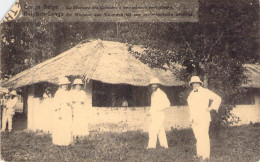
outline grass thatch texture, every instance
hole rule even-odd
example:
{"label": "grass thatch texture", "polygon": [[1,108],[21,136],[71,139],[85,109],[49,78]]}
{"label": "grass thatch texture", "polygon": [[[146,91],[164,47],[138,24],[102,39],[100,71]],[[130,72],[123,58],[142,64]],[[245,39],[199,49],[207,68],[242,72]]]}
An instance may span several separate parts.
{"label": "grass thatch texture", "polygon": [[149,66],[144,64],[129,53],[127,44],[117,42],[107,41],[96,40],[92,41],[86,42],[80,44],[65,52],[55,57],[37,65],[18,74],[11,78],[1,86],[16,88],[41,82],[47,82],[57,84],[59,77],[70,76],[76,76],[83,75],[89,78],[107,83],[118,84],[122,83],[140,86],[144,86],[148,85],[151,78],[153,77],[157,77],[161,78],[163,86],[164,85],[170,86],[175,85],[183,85],[182,81],[178,81],[174,75],[170,72],[166,72],[162,70],[160,72],[152,70]]}
{"label": "grass thatch texture", "polygon": [[260,88],[260,65],[258,64],[259,65],[255,64],[245,64],[244,67],[246,68],[246,72],[245,73],[248,78],[248,79],[247,83],[243,84],[242,87]]}

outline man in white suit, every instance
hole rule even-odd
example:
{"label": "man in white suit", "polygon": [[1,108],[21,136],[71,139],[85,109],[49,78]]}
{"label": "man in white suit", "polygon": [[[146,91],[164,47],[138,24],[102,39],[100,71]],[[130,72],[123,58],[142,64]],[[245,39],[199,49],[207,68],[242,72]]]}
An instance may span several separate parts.
{"label": "man in white suit", "polygon": [[210,112],[213,109],[217,111],[219,107],[221,102],[221,98],[216,94],[208,89],[202,87],[203,83],[202,82],[198,76],[193,76],[190,81],[189,84],[193,89],[190,93],[187,100],[190,111],[190,121],[192,125],[192,127],[197,143],[196,142],[197,155],[198,157],[204,159],[202,160],[209,159],[210,155],[210,141],[208,132],[211,119]]}
{"label": "man in white suit", "polygon": [[155,78],[150,81],[151,91],[152,89],[151,101],[151,105],[149,113],[150,113],[151,117],[151,121],[149,129],[149,140],[147,149],[151,149],[156,148],[157,139],[157,135],[158,136],[161,147],[168,149],[168,145],[164,127],[163,122],[164,124],[165,115],[164,110],[170,106],[170,103],[166,94],[159,88],[160,84],[160,82],[158,78]]}
{"label": "man in white suit", "polygon": [[12,120],[13,116],[15,113],[15,106],[18,100],[17,94],[16,91],[11,91],[9,95],[9,98],[4,105],[3,112],[2,123],[2,127],[1,131],[4,132],[6,129],[6,125],[8,122],[8,131],[11,132],[12,130]]}

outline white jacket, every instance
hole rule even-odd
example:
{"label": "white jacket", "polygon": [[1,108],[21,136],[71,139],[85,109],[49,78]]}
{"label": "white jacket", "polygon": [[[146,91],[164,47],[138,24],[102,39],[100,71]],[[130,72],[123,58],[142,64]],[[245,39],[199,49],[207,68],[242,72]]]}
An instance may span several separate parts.
{"label": "white jacket", "polygon": [[166,94],[159,88],[154,92],[152,93],[151,98],[151,105],[150,110],[151,116],[153,119],[156,118],[163,118],[165,117],[164,110],[166,108],[170,107],[170,102]]}
{"label": "white jacket", "polygon": [[[208,89],[202,87],[198,87],[198,92],[191,91],[189,96],[188,97],[187,102],[188,100],[188,104],[190,111],[190,117],[191,121],[193,120],[194,122],[201,121],[211,121],[210,110],[215,109],[213,110],[218,110],[219,107],[221,102],[221,97],[216,94]],[[209,106],[209,101],[212,100],[210,107]]]}
{"label": "white jacket", "polygon": [[13,99],[8,99],[6,103],[6,107],[4,111],[3,109],[3,113],[6,115],[14,115],[15,113],[15,106],[18,100],[18,97],[14,97]]}

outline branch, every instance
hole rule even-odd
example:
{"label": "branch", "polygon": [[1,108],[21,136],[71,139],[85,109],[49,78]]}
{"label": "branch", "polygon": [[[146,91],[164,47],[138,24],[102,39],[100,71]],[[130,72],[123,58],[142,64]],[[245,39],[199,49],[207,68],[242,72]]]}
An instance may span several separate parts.
{"label": "branch", "polygon": [[219,36],[215,43],[212,45],[209,51],[210,53],[212,49],[216,44],[217,44],[222,36],[223,36],[224,32],[222,32]]}
{"label": "branch", "polygon": [[208,57],[204,60],[207,61],[208,61],[211,55],[210,54],[214,46],[216,46],[216,45],[219,41],[222,36],[223,36],[224,32],[222,32],[218,37],[214,44],[210,47]]}
{"label": "branch", "polygon": [[[203,56],[205,56],[205,52],[207,44],[206,40],[204,38],[204,44],[203,53],[202,51]],[[204,59],[205,58],[201,59],[204,60]],[[204,34],[204,36],[205,36],[205,35]]]}
{"label": "branch", "polygon": [[195,57],[195,56],[194,53],[195,55],[194,49],[193,51],[189,43],[182,34],[182,37],[188,47],[189,51],[190,50],[193,57],[194,59]]}

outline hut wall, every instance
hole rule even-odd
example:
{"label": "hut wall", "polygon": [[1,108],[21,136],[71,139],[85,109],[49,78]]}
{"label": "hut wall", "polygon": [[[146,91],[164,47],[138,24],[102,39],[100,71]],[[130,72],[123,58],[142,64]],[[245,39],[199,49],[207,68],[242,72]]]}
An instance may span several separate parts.
{"label": "hut wall", "polygon": [[[102,107],[94,107],[89,109],[89,116],[90,126],[89,128],[91,132],[115,132],[138,131],[136,130],[147,132],[148,130],[150,119],[147,115],[150,107],[127,107],[129,108],[121,107],[114,108]],[[28,128],[33,131],[40,130],[47,133],[51,133],[52,120],[52,116],[51,101],[43,101],[38,98],[33,98],[32,104],[35,105],[33,109],[28,108]],[[172,129],[179,129],[190,128],[189,119],[189,110],[187,106],[173,106],[165,110],[166,117],[164,124],[166,130],[168,131]],[[237,105],[237,107],[231,112],[242,120],[235,125],[239,125],[260,122],[260,107],[256,105]]]}
{"label": "hut wall", "polygon": [[[113,108],[98,107],[100,108],[94,108],[94,112],[95,120],[90,123],[90,131],[97,132],[116,132],[135,131],[137,130],[147,132],[149,127],[150,119],[148,115],[149,107],[145,107],[127,108],[123,107]],[[167,114],[166,117],[165,122],[164,122],[166,130],[170,130],[173,128],[181,129],[184,128],[189,128],[188,117],[189,119],[189,111],[187,107],[185,106],[179,106],[181,107],[174,106],[174,107],[167,108],[165,113]]]}
{"label": "hut wall", "polygon": [[28,103],[27,112],[27,129],[30,130],[34,130],[34,117],[35,119],[34,110],[34,86],[29,86],[28,89],[28,96],[27,101],[28,99],[27,105]]}
{"label": "hut wall", "polygon": [[[121,107],[115,108],[104,108],[106,107],[100,108],[94,108],[93,119],[95,120],[91,120],[90,131],[97,132],[117,132],[134,131],[138,130],[148,132],[149,122],[149,116],[147,116],[150,107],[125,108]],[[181,129],[190,128],[189,119],[189,110],[187,106],[173,106],[165,110],[166,117],[164,122],[165,130],[170,131],[168,130],[175,129]],[[260,122],[260,105],[238,105],[233,109],[232,114],[233,114],[242,120],[238,123],[232,126]]]}
{"label": "hut wall", "polygon": [[53,100],[52,98],[46,99],[44,99],[32,97],[29,96],[28,99],[28,125],[27,129],[29,130],[36,131],[42,131],[46,133],[50,133],[52,131],[52,127],[54,119],[53,114],[54,111],[53,106]]}
{"label": "hut wall", "polygon": [[[150,119],[147,115],[150,107],[94,107],[88,106],[89,110],[89,116],[90,126],[89,128],[91,132],[116,132],[135,131],[139,130],[142,131],[147,132],[148,130]],[[34,87],[30,86],[28,90],[28,129],[33,131],[40,130],[47,133],[51,133],[52,119],[52,113],[53,115],[52,106],[52,99],[44,100],[34,97]],[[172,129],[179,129],[190,128],[189,119],[189,110],[187,106],[172,106],[165,110],[166,117],[164,122],[165,128],[168,131]],[[239,105],[233,110],[233,114],[241,119],[241,121],[235,125],[239,125],[260,122],[260,111],[259,96],[255,96],[256,101],[254,105]],[[91,102],[92,95],[91,91],[92,87],[92,82],[89,82],[85,89],[87,93],[89,99]]]}
{"label": "hut wall", "polygon": [[241,125],[245,124],[254,123],[260,122],[260,105],[254,104],[256,105],[236,105],[236,108],[233,109],[232,114],[233,114],[238,117],[239,117],[241,121],[238,123],[237,124],[235,123],[232,125]]}

